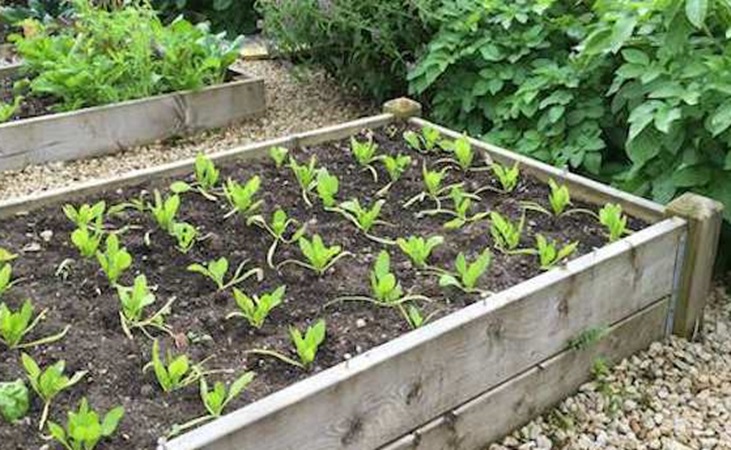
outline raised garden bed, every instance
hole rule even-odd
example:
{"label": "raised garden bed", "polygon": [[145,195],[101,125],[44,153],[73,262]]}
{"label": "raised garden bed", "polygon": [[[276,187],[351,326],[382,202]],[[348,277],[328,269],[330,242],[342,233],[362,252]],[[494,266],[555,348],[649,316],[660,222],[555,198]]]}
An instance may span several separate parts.
{"label": "raised garden bed", "polygon": [[[489,228],[497,219],[481,217],[456,229],[443,228],[451,214],[417,214],[435,206],[428,198],[404,210],[404,202],[422,192],[422,166],[442,168],[444,153],[424,155],[409,149],[401,136],[404,131],[420,132],[428,123],[415,118],[403,123],[405,102],[395,102],[384,115],[212,155],[223,174],[241,182],[261,176],[261,211],[267,219],[278,206],[307,227],[305,236],[321,235],[327,245],[339,244],[350,253],[321,275],[289,263],[272,270],[266,263],[271,236],[238,213],[226,218],[227,202],[221,197],[216,203],[195,192],[183,193],[179,218],[197,226],[206,237],[185,254],[175,249],[175,240],[159,229],[148,213],[130,209],[104,220],[108,229],[128,228],[119,236],[135,260],[119,281],[127,286],[141,273],[156,287],[157,307],[175,296],[167,321],[176,339],[153,331],[165,348],[187,353],[194,362],[213,356],[205,368],[235,371],[209,377],[230,381],[247,369],[258,374],[245,393],[230,403],[230,414],[158,445],[164,449],[235,449],[334,448],[480,448],[569,393],[587,377],[593,359],[601,355],[615,362],[661,338],[673,328],[682,333],[697,328],[699,296],[709,272],[703,268],[712,253],[695,251],[715,241],[720,216],[714,204],[693,197],[670,208],[691,218],[666,217],[667,209],[476,141],[468,141],[477,153],[473,168],[484,166],[483,154],[507,167],[519,161],[520,181],[510,193],[499,192],[503,187],[489,171],[448,170],[444,184],[463,183],[465,191],[482,191],[473,201],[469,216],[494,210],[517,224],[528,201],[547,205],[549,177],[567,186],[575,201],[572,207],[595,211],[605,203],[619,204],[631,215],[629,235],[608,245],[604,227],[590,214],[579,212],[557,217],[527,208],[519,248],[531,248],[538,233],[561,242],[578,241],[576,253],[552,270],[542,270],[535,255],[497,250]],[[189,177],[194,161],[188,161],[0,204],[0,245],[21,255],[11,263],[20,282],[2,297],[14,307],[29,296],[39,308],[49,308],[48,317],[32,335],[44,336],[72,324],[66,338],[28,351],[44,366],[64,358],[69,371],[90,370],[83,382],[58,396],[50,410],[55,422],[83,396],[102,412],[121,403],[127,411],[118,435],[108,442],[109,448],[150,448],[174,426],[204,414],[196,386],[163,394],[153,374],[141,370],[150,359],[152,341],[137,331],[131,341],[121,330],[117,295],[93,259],[83,260],[68,239],[74,228],[60,209],[63,203],[92,203],[104,199],[108,207]],[[274,146],[285,146],[301,164],[315,154],[317,165],[340,177],[339,201],[358,198],[362,205],[372,206],[389,177],[377,163],[378,182],[349,155],[351,135],[364,143],[371,137],[384,155],[410,154],[409,168],[385,195],[381,218],[392,225],[375,225],[366,236],[339,213],[325,210],[315,193],[309,193],[313,206],[308,208],[291,171],[264,158]],[[236,307],[229,289],[219,293],[211,281],[185,267],[224,256],[234,265],[246,259],[263,270],[263,282],[250,278],[237,287],[253,295],[287,285],[286,301],[272,311],[261,329],[256,330],[239,317],[224,319]],[[439,286],[440,277],[418,267],[396,246],[383,242],[411,235],[445,237],[427,262],[450,271],[460,251],[472,262],[489,247],[493,261],[476,286],[493,293],[487,296]],[[407,294],[427,296],[412,301],[431,321],[412,332],[399,307],[335,299],[342,296],[371,296],[369,274],[380,250],[391,253],[391,268]],[[256,349],[275,350],[295,359],[286,327],[305,328],[321,317],[327,322],[327,337],[309,371],[294,367],[275,358],[246,352]],[[41,404],[35,400],[31,412],[34,421],[0,425],[0,438],[8,449],[41,445],[34,430]],[[23,376],[16,351],[2,350],[0,371],[8,380]],[[303,258],[296,245],[279,244],[273,262]],[[605,330],[598,342],[575,342],[600,326]],[[461,136],[434,126],[449,143]],[[680,204],[697,206],[680,212]],[[446,210],[452,200],[441,199]]]}
{"label": "raised garden bed", "polygon": [[[84,158],[118,151],[132,146],[146,144],[158,140],[223,126],[239,120],[261,114],[265,111],[265,93],[264,80],[250,77],[240,71],[232,71],[229,82],[195,91],[180,92],[64,113],[49,114],[0,124],[0,170],[19,169],[27,165]],[[0,79],[10,77],[21,67],[17,65],[0,69]]]}

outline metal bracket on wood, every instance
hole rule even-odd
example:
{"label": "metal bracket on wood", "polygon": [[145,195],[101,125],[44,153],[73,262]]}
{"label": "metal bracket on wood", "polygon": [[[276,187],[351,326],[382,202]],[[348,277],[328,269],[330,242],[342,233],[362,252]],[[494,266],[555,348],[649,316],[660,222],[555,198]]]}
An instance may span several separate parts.
{"label": "metal bracket on wood", "polygon": [[717,201],[692,193],[686,193],[668,204],[666,212],[667,216],[676,216],[684,219],[689,223],[680,261],[676,268],[676,280],[677,287],[673,316],[672,333],[690,339],[694,338],[702,331],[703,313],[707,298],[710,292],[714,263],[718,246],[722,217],[723,205]]}

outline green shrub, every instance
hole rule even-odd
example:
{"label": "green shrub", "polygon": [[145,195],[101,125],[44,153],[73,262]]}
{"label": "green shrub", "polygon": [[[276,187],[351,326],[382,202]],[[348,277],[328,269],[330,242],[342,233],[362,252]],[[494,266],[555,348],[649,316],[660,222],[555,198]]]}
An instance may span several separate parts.
{"label": "green shrub", "polygon": [[378,100],[405,93],[407,67],[415,61],[419,50],[431,37],[430,14],[438,0],[257,0],[257,7],[262,14],[265,34],[274,41],[280,51],[301,61],[320,65],[342,83]]}
{"label": "green shrub", "polygon": [[718,199],[726,204],[726,220],[731,220],[731,63],[731,47],[726,45],[727,30],[731,29],[731,4],[722,1],[692,0],[600,0],[591,5],[586,2],[496,0],[487,4],[478,0],[447,0],[437,14],[442,25],[426,51],[409,75],[411,92],[431,99],[433,119],[559,166],[569,166],[630,191],[664,203],[683,191],[692,190]]}
{"label": "green shrub", "polygon": [[43,24],[34,23],[35,32],[26,37],[14,36],[18,52],[23,57],[27,71],[31,77],[30,92],[37,96],[50,95],[57,101],[56,110],[71,110],[188,89],[197,89],[223,81],[227,68],[237,57],[240,40],[230,43],[223,40],[222,36],[209,34],[206,24],[194,26],[182,18],[165,27],[150,7],[132,5],[111,11],[91,6],[88,0],[75,0],[76,16],[73,25],[51,33]]}
{"label": "green shrub", "polygon": [[171,20],[182,14],[189,20],[196,22],[210,21],[213,30],[226,32],[232,37],[242,33],[250,33],[256,30],[258,15],[254,7],[254,0],[153,0],[151,5],[165,18]]}

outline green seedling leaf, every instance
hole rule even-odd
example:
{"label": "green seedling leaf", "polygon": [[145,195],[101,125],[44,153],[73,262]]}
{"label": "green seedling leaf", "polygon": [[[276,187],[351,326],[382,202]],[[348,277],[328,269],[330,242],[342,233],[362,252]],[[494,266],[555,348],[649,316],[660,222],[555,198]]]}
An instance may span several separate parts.
{"label": "green seedling leaf", "polygon": [[258,329],[261,327],[271,311],[282,303],[286,290],[286,286],[282,285],[272,292],[264,294],[261,297],[257,295],[251,297],[238,289],[234,287],[233,292],[235,301],[239,308],[239,311],[233,312],[226,316],[227,320],[233,317],[242,317],[246,319],[250,325]]}
{"label": "green seedling leaf", "polygon": [[185,222],[178,222],[173,224],[171,234],[176,240],[178,250],[184,253],[188,253],[192,248],[196,242],[196,239],[198,235],[198,229],[194,226]]}
{"label": "green seedling leaf", "polygon": [[243,186],[237,182],[229,178],[224,187],[224,194],[232,209],[227,215],[227,217],[237,212],[245,216],[249,216],[255,212],[261,205],[264,202],[255,198],[261,186],[261,180],[259,176],[255,175],[246,182]]}
{"label": "green seedling leaf", "polygon": [[29,409],[30,401],[29,392],[23,380],[19,379],[13,382],[0,382],[0,414],[6,422],[12,423],[25,417]]}
{"label": "green seedling leaf", "polygon": [[[298,241],[301,252],[309,263],[297,263],[302,266],[315,271],[318,275],[322,275],[341,258],[349,254],[348,252],[344,252],[341,247],[337,245],[329,247],[325,245],[321,237],[316,234],[311,241],[302,236]],[[281,265],[289,261],[285,261]]]}
{"label": "green seedling leaf", "polygon": [[453,286],[463,290],[468,293],[478,291],[477,284],[479,278],[486,274],[492,260],[492,254],[489,249],[485,249],[474,262],[468,263],[464,253],[460,252],[455,261],[455,266],[456,274],[445,273],[440,277],[439,286]]}
{"label": "green seedling leaf", "polygon": [[472,166],[474,159],[474,152],[468,138],[465,136],[463,136],[458,139],[454,141],[453,149],[452,150],[454,154],[456,160],[459,166],[463,171],[467,171]]}
{"label": "green seedling leaf", "polygon": [[525,215],[523,215],[517,224],[512,222],[498,213],[494,211],[490,213],[490,232],[496,247],[502,251],[509,251],[517,249],[520,241],[525,220]]}
{"label": "green seedling leaf", "polygon": [[211,417],[220,417],[228,403],[240,395],[253,380],[255,377],[255,372],[246,372],[232,383],[228,390],[224,383],[220,382],[215,382],[213,390],[209,390],[207,383],[203,377],[200,382],[200,395],[206,409]]}
{"label": "green seedling leaf", "polygon": [[11,252],[4,248],[0,247],[0,265],[4,265],[3,264],[11,261],[17,258],[18,255]]}
{"label": "green seedling leaf", "polygon": [[158,190],[154,190],[154,204],[147,204],[157,225],[158,224],[159,228],[166,232],[171,233],[173,225],[175,224],[175,218],[178,212],[181,202],[180,198],[177,194],[168,197],[164,199]]}
{"label": "green seedling leaf", "polygon": [[71,221],[79,228],[86,228],[93,223],[97,224],[96,229],[101,228],[101,224],[106,210],[106,205],[104,201],[101,201],[93,205],[85,204],[81,205],[77,208],[70,204],[67,204],[62,208],[67,218]]}
{"label": "green seedling leaf", "polygon": [[199,365],[191,364],[189,358],[185,354],[174,356],[168,351],[162,359],[158,341],[154,340],[153,344],[151,361],[147,364],[143,370],[146,371],[151,367],[161,388],[167,393],[183,388],[191,384],[198,382],[204,374],[203,368]]}
{"label": "green seedling leaf", "polygon": [[427,265],[427,261],[433,250],[444,242],[444,238],[441,236],[433,236],[426,240],[421,237],[411,236],[407,239],[399,238],[396,242],[399,247],[411,260],[418,268],[425,268]]}
{"label": "green seedling leaf", "polygon": [[44,310],[34,317],[35,310],[30,300],[26,300],[18,311],[13,311],[4,303],[0,303],[0,342],[11,349],[18,348],[27,348],[50,343],[57,341],[63,338],[70,327],[66,327],[60,333],[33,341],[29,342],[23,342],[24,337],[31,332],[46,315],[47,310]]}
{"label": "green seedling leaf", "polygon": [[71,241],[78,250],[82,257],[87,258],[91,258],[95,256],[101,244],[101,242],[104,236],[103,232],[98,228],[91,232],[88,227],[84,226],[73,231],[71,235]]}
{"label": "green seedling leaf", "polygon": [[274,161],[277,168],[281,168],[285,162],[286,159],[289,153],[289,150],[283,147],[272,147],[269,152],[269,154],[273,161]]}
{"label": "green seedling leaf", "polygon": [[68,411],[66,429],[53,422],[49,422],[48,427],[52,438],[70,450],[93,450],[102,439],[113,435],[124,415],[124,408],[120,406],[115,407],[105,414],[104,418],[100,422],[99,414],[89,407],[87,400],[83,398],[77,411]]}
{"label": "green seedling leaf", "polygon": [[368,209],[362,207],[357,199],[353,199],[353,200],[342,202],[336,210],[357,226],[363,233],[368,233],[374,225],[378,223],[378,218],[385,203],[385,200],[378,200]]}
{"label": "green seedling leaf", "polygon": [[339,180],[335,175],[331,175],[326,168],[323,168],[318,171],[316,187],[318,195],[322,201],[324,207],[329,208],[334,207],[336,204],[335,196],[337,195],[339,188]]}
{"label": "green seedling leaf", "polygon": [[375,263],[370,275],[371,277],[371,288],[375,300],[386,305],[394,304],[403,297],[403,290],[395,275],[390,270],[390,255],[386,250],[380,252]]}
{"label": "green seedling leaf", "polygon": [[398,181],[409,167],[412,161],[411,156],[400,154],[396,156],[387,155],[383,157],[382,161],[392,183]]}
{"label": "green seedling leaf", "polygon": [[131,266],[132,262],[132,258],[125,248],[120,246],[118,237],[111,233],[106,239],[106,248],[104,253],[98,251],[96,255],[99,263],[103,271],[112,285],[116,284],[123,272]]}
{"label": "green seedling leaf", "polygon": [[508,193],[512,192],[518,184],[520,173],[519,164],[516,162],[510,169],[497,163],[493,163],[491,167],[494,174],[497,178],[502,188],[503,192]]}
{"label": "green seedling leaf", "polygon": [[617,204],[606,204],[599,212],[599,220],[602,225],[604,225],[608,232],[609,241],[614,242],[620,239],[623,235],[627,233],[627,216],[623,214],[621,205]]}
{"label": "green seedling leaf", "polygon": [[195,175],[197,184],[202,190],[207,192],[215,188],[220,178],[220,173],[211,159],[202,153],[199,153],[196,157],[194,169],[195,169]]}
{"label": "green seedling leaf", "polygon": [[234,273],[233,277],[226,283],[225,278],[229,270],[229,263],[226,257],[222,257],[216,260],[209,261],[205,266],[197,263],[188,266],[187,270],[196,273],[198,273],[212,280],[217,285],[219,292],[239,284],[252,276],[256,276],[260,282],[263,277],[263,271],[259,268],[254,268],[243,273],[245,267],[249,260],[243,261],[238,267]]}
{"label": "green seedling leaf", "polygon": [[315,325],[308,327],[304,335],[295,327],[290,327],[290,337],[296,349],[299,360],[303,368],[308,369],[312,366],[318,351],[326,336],[326,322],[321,318]]}
{"label": "green seedling leaf", "polygon": [[552,268],[566,259],[573,254],[578,246],[579,242],[574,242],[559,248],[556,242],[547,240],[544,236],[538,234],[536,237],[536,252],[539,257],[539,262],[542,270],[547,270]]}

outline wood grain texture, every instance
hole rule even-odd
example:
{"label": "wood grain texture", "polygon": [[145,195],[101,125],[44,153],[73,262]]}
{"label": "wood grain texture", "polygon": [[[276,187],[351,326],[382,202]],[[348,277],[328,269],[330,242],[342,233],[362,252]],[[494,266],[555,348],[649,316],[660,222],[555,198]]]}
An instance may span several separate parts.
{"label": "wood grain texture", "polygon": [[[122,187],[133,185],[160,178],[186,175],[192,171],[195,163],[195,157],[179,161],[134,171],[106,179],[94,180],[23,197],[0,201],[0,219],[6,218],[18,213],[32,211],[56,203],[72,202],[83,197],[112,191]],[[219,165],[224,165],[248,159],[266,157],[270,148],[276,146],[282,146],[292,149],[305,145],[311,145],[344,138],[367,128],[376,128],[390,123],[393,119],[392,115],[385,114],[356,120],[337,125],[266,141],[250,144],[210,154],[209,158]]]}
{"label": "wood grain texture", "polygon": [[255,449],[266,450],[300,449],[305,442],[308,449],[373,449],[388,443],[434,418],[451,410],[565,349],[568,341],[588,328],[617,322],[671,294],[676,251],[687,224],[682,219],[668,219],[619,241],[569,262],[565,267],[555,269],[481,301],[263,399],[163,445],[165,450],[186,450],[203,448],[213,450]]}
{"label": "wood grain texture", "polygon": [[264,79],[238,79],[229,83],[208,87],[198,91],[186,91],[69,112],[49,115],[0,124],[0,170],[19,169],[31,164],[70,160],[101,155],[175,136],[187,134],[202,130],[224,126],[238,120],[263,113],[265,109]]}
{"label": "wood grain texture", "polygon": [[[5,66],[0,66],[0,77],[5,77],[10,76],[14,74],[20,69],[21,65],[22,64],[13,64]],[[2,53],[0,53],[0,57],[2,57]]]}
{"label": "wood grain texture", "polygon": [[[572,197],[599,205],[610,202],[620,204],[627,213],[652,223],[662,220],[665,216],[665,208],[661,205],[640,197],[632,195],[604,184],[549,165],[512,151],[475,139],[469,139],[474,147],[484,150],[497,162],[511,165],[518,161],[523,172],[529,173],[539,179],[545,181],[552,178],[558,182],[563,182],[569,187]],[[419,126],[427,125],[438,129],[443,135],[458,139],[461,134],[419,118],[412,118],[409,123]]]}
{"label": "wood grain texture", "polygon": [[391,444],[385,446],[380,450],[480,450],[517,429],[576,391],[585,382],[590,379],[593,362],[599,357],[612,364],[648,347],[651,343],[662,339],[665,335],[664,331],[669,301],[667,297],[612,326],[598,343],[582,350],[568,349],[472,400],[434,420]]}

